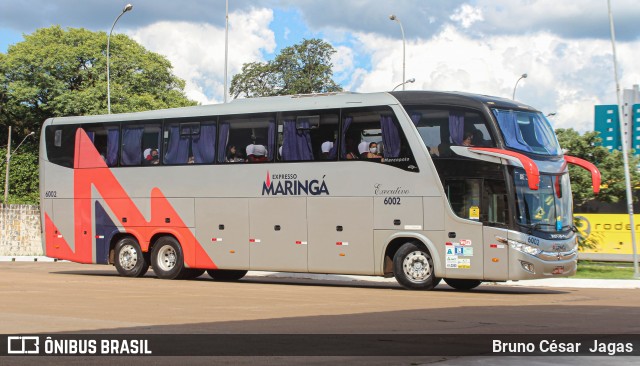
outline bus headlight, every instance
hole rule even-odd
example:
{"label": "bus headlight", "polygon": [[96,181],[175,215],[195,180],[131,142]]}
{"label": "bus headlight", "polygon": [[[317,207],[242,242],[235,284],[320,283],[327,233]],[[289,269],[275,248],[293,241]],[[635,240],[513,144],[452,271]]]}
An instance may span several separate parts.
{"label": "bus headlight", "polygon": [[542,252],[543,251],[539,248],[520,242],[513,240],[508,240],[508,242],[511,248],[521,252],[524,253],[534,256],[536,256]]}

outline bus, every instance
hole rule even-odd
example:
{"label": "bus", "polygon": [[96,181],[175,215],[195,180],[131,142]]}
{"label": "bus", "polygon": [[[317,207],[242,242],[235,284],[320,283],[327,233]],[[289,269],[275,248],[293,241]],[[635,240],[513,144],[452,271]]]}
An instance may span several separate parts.
{"label": "bus", "polygon": [[249,270],[395,277],[400,285],[409,289],[433,289],[442,279],[454,289],[469,290],[485,282],[572,276],[577,269],[577,239],[574,226],[568,164],[575,164],[591,171],[595,194],[601,185],[598,169],[591,163],[563,154],[551,125],[541,112],[513,100],[458,92],[405,91],[386,93],[333,93],[234,100],[230,103],[122,114],[53,118],[44,121],[40,142],[40,186],[43,248],[46,256],[81,263],[113,264],[121,276],[140,277],[151,267],[159,279],[191,279],[207,273],[215,280],[232,281],[241,279]]}

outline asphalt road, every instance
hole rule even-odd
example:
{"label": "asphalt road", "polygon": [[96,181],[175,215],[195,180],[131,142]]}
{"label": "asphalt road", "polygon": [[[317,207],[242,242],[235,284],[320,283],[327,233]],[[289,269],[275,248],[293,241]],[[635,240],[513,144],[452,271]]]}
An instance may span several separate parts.
{"label": "asphalt road", "polygon": [[[152,271],[142,278],[121,278],[111,266],[66,263],[0,262],[0,334],[23,334],[69,332],[78,333],[157,334],[231,333],[250,334],[346,334],[370,333],[377,334],[523,334],[577,334],[590,333],[613,334],[640,334],[640,291],[632,289],[536,288],[501,286],[482,286],[470,292],[459,292],[443,284],[433,291],[410,291],[402,289],[394,283],[326,281],[250,276],[236,283],[215,282],[206,275],[191,281],[171,281],[154,278]],[[340,363],[357,364],[417,364],[448,361],[445,364],[474,364],[467,358],[422,357],[406,359],[390,358],[308,357],[300,358],[261,358],[259,364],[305,363],[309,364]],[[256,358],[218,357],[217,364],[255,364]],[[49,358],[48,364],[85,364],[86,358]],[[170,357],[162,360],[145,359],[149,364],[177,362]],[[190,363],[211,363],[209,358],[191,358]],[[568,358],[562,364],[572,364],[574,359]],[[616,358],[618,364],[625,364],[625,359]],[[23,359],[17,359],[17,363],[29,363]]]}

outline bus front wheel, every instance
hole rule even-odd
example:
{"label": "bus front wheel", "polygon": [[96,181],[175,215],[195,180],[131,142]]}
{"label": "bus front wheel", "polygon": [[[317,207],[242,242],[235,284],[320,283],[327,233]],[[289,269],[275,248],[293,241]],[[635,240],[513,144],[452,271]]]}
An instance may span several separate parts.
{"label": "bus front wheel", "polygon": [[218,281],[237,281],[243,277],[247,274],[247,270],[206,270],[209,276]]}
{"label": "bus front wheel", "polygon": [[423,290],[432,290],[441,280],[435,276],[433,261],[427,250],[413,243],[404,243],[395,254],[393,260],[393,265],[394,275],[399,284],[408,289]]}
{"label": "bus front wheel", "polygon": [[444,280],[446,284],[455,289],[460,290],[470,290],[478,286],[482,283],[480,280],[475,280],[453,279],[449,279],[445,278]]}
{"label": "bus front wheel", "polygon": [[168,236],[159,238],[153,247],[151,258],[153,270],[157,277],[163,279],[177,279],[181,278],[185,269],[184,264],[184,258],[181,246],[175,238]]}
{"label": "bus front wheel", "polygon": [[118,241],[115,246],[115,262],[114,264],[119,274],[125,277],[141,277],[148,271],[149,263],[142,251],[137,240],[131,237],[125,237]]}

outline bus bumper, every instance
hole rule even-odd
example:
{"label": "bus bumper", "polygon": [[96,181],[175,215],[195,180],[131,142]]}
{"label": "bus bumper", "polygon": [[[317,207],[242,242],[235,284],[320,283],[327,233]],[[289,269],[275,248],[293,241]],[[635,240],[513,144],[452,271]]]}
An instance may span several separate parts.
{"label": "bus bumper", "polygon": [[548,255],[534,256],[514,250],[510,250],[509,280],[522,280],[561,277],[569,277],[575,275],[577,268],[577,262],[578,256],[576,251],[565,253],[554,253],[554,256]]}

